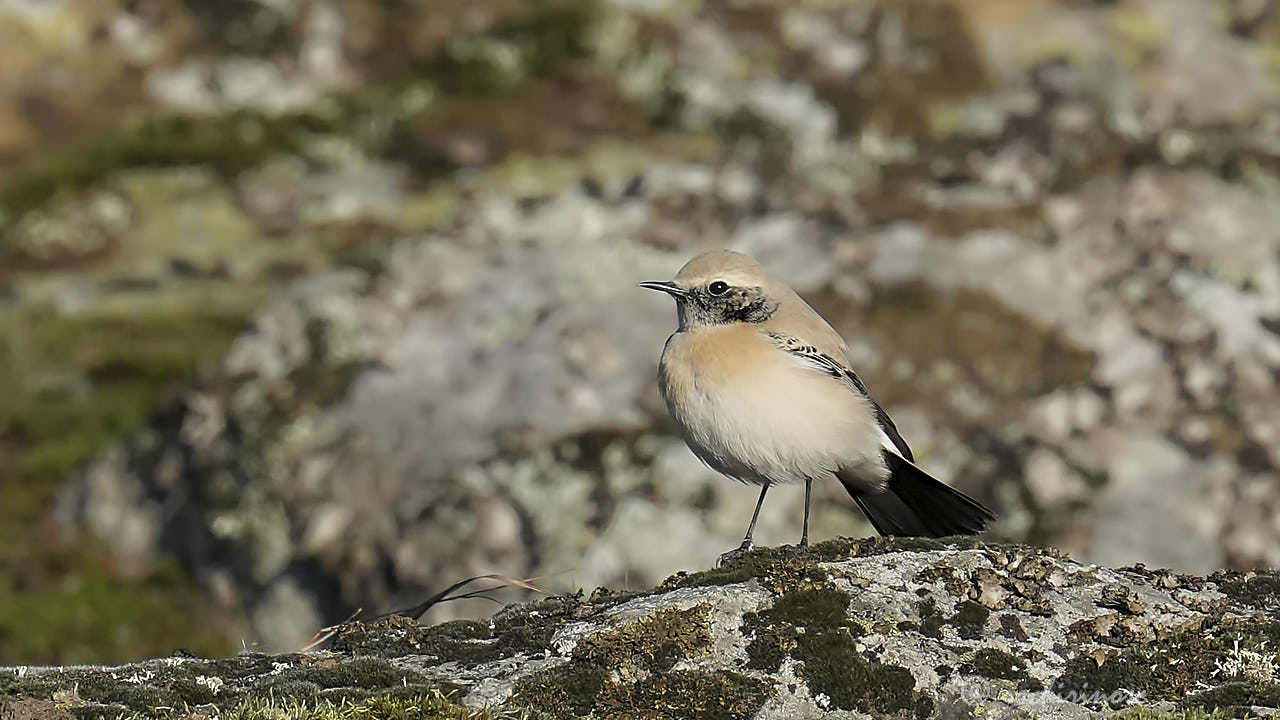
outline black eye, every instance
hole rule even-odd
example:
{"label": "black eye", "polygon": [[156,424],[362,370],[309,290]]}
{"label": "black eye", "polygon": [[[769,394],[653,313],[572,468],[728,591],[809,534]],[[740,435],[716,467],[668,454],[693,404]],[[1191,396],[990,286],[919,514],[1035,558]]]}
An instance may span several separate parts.
{"label": "black eye", "polygon": [[714,296],[720,296],[725,294],[728,290],[729,286],[726,282],[717,280],[711,283],[708,287],[708,292]]}

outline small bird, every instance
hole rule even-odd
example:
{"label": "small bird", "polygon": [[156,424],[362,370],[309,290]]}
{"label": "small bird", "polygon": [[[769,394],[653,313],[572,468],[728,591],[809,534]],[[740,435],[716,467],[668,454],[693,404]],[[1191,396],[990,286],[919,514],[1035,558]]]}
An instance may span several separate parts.
{"label": "small bird", "polygon": [[808,543],[812,481],[834,475],[880,535],[940,537],[979,534],[996,516],[984,505],[928,475],[914,464],[912,452],[885,411],[877,404],[858,375],[851,369],[846,344],[825,320],[784,283],[773,278],[750,256],[727,250],[716,250],[693,257],[677,274],[674,282],[642,282],[639,286],[669,294],[676,300],[679,329],[666,341],[659,368],[661,390],[672,417],[691,451],[711,468],[734,479],[762,487],[739,553],[753,548],[752,535],[768,489],[774,485],[804,481],[805,505],[801,547]]}

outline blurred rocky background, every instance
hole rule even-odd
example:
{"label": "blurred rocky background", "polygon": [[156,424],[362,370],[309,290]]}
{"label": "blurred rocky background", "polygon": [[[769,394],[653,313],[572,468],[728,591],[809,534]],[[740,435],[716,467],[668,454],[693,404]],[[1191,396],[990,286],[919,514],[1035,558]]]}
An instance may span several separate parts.
{"label": "blurred rocky background", "polygon": [[[647,587],[673,570],[704,568],[739,539],[756,495],[704,469],[672,435],[654,382],[658,353],[675,320],[669,299],[635,288],[637,280],[669,278],[692,253],[723,245],[754,253],[838,325],[863,375],[927,467],[1000,511],[992,537],[1057,546],[1090,563],[1163,565],[1184,572],[1280,566],[1280,1],[1243,0],[0,0],[0,664],[116,660],[169,653],[291,648],[359,607],[381,612],[478,572],[537,578],[546,589]],[[796,542],[803,494],[793,488],[771,495],[756,539],[765,545]],[[871,533],[834,482],[820,488],[816,537]],[[478,601],[434,609],[434,620],[492,611]]]}

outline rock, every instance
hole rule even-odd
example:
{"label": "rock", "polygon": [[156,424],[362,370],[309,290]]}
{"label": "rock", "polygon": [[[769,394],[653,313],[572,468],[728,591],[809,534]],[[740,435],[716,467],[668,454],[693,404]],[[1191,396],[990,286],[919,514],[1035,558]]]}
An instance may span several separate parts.
{"label": "rock", "polygon": [[0,669],[0,688],[13,709],[54,700],[60,712],[133,712],[146,716],[158,706],[196,708],[205,715],[244,712],[268,697],[318,712],[341,701],[364,706],[369,717],[385,717],[400,703],[451,707],[449,717],[479,717],[480,708],[504,718],[525,710],[553,717],[754,718],[893,716],[935,718],[982,713],[996,717],[1088,718],[1127,709],[1274,713],[1280,706],[1277,643],[1280,639],[1280,577],[1274,573],[1185,576],[1138,567],[1117,569],[1083,565],[1057,553],[1025,546],[941,541],[836,539],[810,548],[758,549],[714,570],[673,575],[649,591],[556,596],[500,609],[490,621],[461,620],[427,627],[401,617],[332,627],[324,650],[274,656],[249,653],[225,659],[168,658],[117,667]]}

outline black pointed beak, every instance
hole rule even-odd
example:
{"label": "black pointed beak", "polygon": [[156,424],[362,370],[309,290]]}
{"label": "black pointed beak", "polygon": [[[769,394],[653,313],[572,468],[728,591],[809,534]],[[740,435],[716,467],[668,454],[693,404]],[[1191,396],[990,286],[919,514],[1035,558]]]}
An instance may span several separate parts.
{"label": "black pointed beak", "polygon": [[660,291],[671,295],[676,298],[683,298],[687,295],[686,291],[673,282],[646,281],[639,283],[639,287],[652,290]]}

